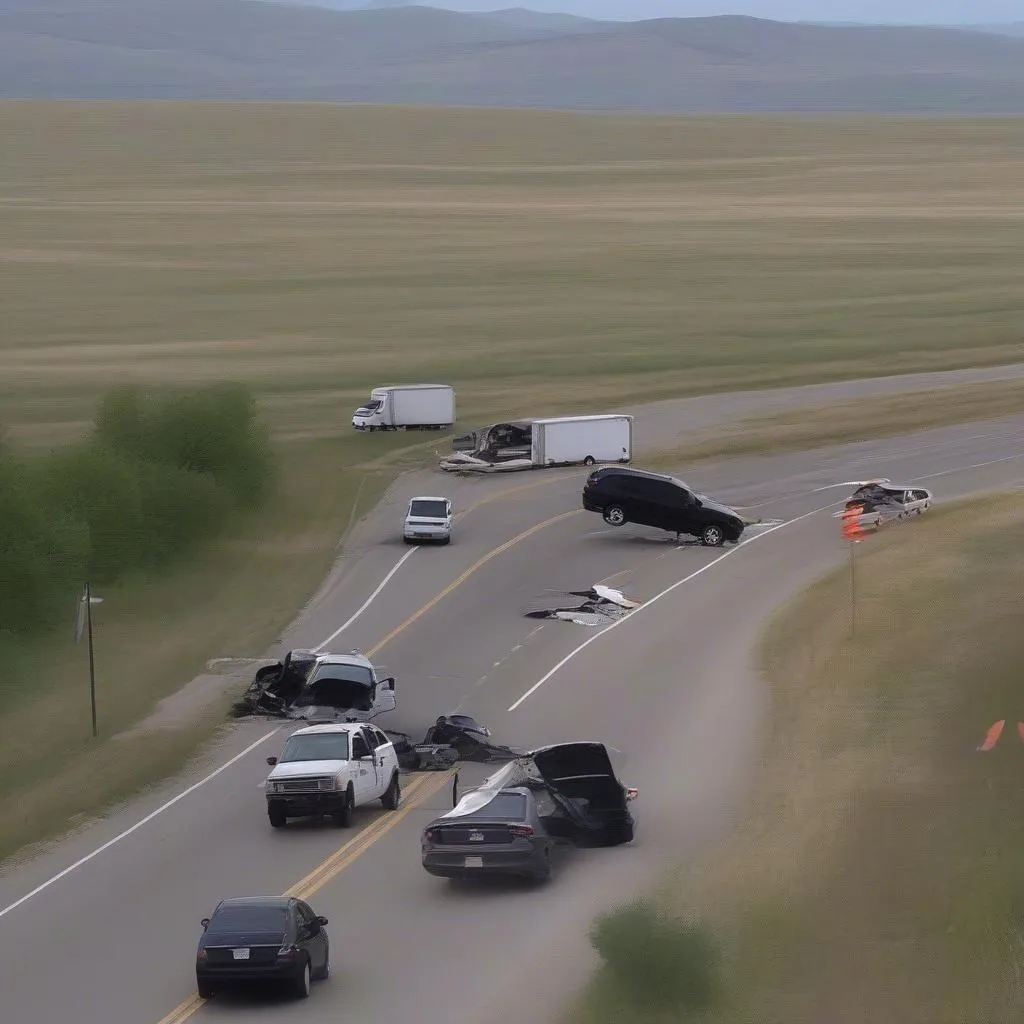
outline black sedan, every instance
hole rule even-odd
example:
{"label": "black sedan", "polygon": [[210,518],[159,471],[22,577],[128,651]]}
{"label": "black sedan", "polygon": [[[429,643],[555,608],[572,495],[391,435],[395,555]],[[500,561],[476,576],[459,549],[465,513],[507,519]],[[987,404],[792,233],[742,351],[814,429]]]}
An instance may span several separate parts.
{"label": "black sedan", "polygon": [[481,787],[465,795],[452,810],[428,824],[421,837],[421,861],[427,873],[443,877],[467,877],[492,874],[526,876],[544,880],[551,875],[552,856],[559,845],[614,846],[632,842],[636,826],[629,807],[638,791],[624,786],[615,774],[607,748],[599,742],[578,742],[550,746],[522,753],[488,779]]}
{"label": "black sedan", "polygon": [[300,998],[309,997],[311,981],[328,978],[330,971],[329,941],[325,928],[328,919],[316,915],[306,903],[294,897],[250,897],[224,900],[218,903],[211,917],[202,920],[204,932],[199,941],[196,959],[197,994],[206,1000],[228,985],[258,981],[284,982]]}
{"label": "black sedan", "polygon": [[547,809],[538,805],[539,794],[525,786],[473,792],[467,795],[450,814],[434,820],[424,830],[421,843],[422,863],[426,871],[435,876],[453,878],[505,875],[545,880],[550,876],[557,838],[549,832],[542,812]]}

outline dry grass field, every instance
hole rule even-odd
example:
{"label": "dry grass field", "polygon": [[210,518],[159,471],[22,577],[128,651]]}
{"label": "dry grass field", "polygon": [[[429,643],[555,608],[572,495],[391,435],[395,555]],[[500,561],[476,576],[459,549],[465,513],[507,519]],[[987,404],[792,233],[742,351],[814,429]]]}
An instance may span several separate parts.
{"label": "dry grass field", "polygon": [[[723,950],[723,1005],[699,1019],[707,1024],[748,1021],[850,1024],[867,1020],[895,1024],[1011,1024],[1024,1014],[1020,965],[1024,939],[1022,772],[1020,669],[1024,648],[1020,627],[1021,580],[1024,575],[1024,508],[1019,491],[943,507],[914,522],[888,528],[858,546],[856,637],[851,636],[849,568],[837,569],[780,612],[766,634],[762,651],[773,694],[773,725],[756,800],[747,821],[703,862],[683,868],[665,881],[660,896],[682,914],[704,920]],[[625,1018],[604,993],[603,1005],[584,1006],[581,1018],[596,1024]],[[978,752],[991,724],[1006,720],[1000,740],[990,752]]]}
{"label": "dry grass field", "polygon": [[685,393],[1011,361],[1021,357],[1019,255],[1024,236],[1018,121],[604,117],[543,112],[386,109],[321,105],[59,104],[0,104],[0,240],[5,312],[0,348],[0,416],[13,440],[55,442],[80,427],[96,394],[112,380],[189,381],[235,378],[255,386],[285,439],[344,434],[348,409],[367,387],[390,379],[442,379],[458,385],[464,418],[510,413],[575,411]]}
{"label": "dry grass field", "polygon": [[[275,638],[329,566],[362,478],[361,511],[395,471],[377,458],[409,444],[403,437],[352,438],[349,413],[373,384],[438,379],[458,387],[460,423],[468,426],[502,416],[607,410],[676,395],[1015,361],[1021,358],[1019,257],[1024,239],[1024,185],[1015,120],[669,118],[316,105],[6,102],[0,110],[0,265],[4,313],[0,341],[0,430],[12,448],[43,448],[74,438],[87,426],[96,398],[113,383],[189,384],[228,379],[250,384],[272,424],[290,491],[236,537],[157,583],[138,580],[107,594],[102,614],[103,735],[125,728],[216,655],[262,649]],[[36,778],[30,732],[43,721],[67,745],[69,766],[89,756],[83,651],[58,638],[14,658],[21,676],[6,683],[0,818],[6,848],[66,819],[68,808],[119,794],[147,777],[145,758],[127,775],[81,794],[59,789],[24,821],[24,787]],[[273,601],[251,581],[275,577]]]}

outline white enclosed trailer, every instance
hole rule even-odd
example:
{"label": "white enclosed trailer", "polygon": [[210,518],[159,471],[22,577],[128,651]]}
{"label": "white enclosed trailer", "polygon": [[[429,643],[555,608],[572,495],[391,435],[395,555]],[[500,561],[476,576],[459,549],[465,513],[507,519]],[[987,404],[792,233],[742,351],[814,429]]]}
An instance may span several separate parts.
{"label": "white enclosed trailer", "polygon": [[368,402],[354,412],[352,426],[360,430],[431,429],[442,429],[452,426],[455,421],[455,389],[449,385],[429,384],[381,386],[373,389]]}
{"label": "white enclosed trailer", "polygon": [[440,469],[453,472],[480,473],[509,472],[551,466],[592,465],[596,463],[629,463],[632,458],[632,416],[623,414],[605,414],[503,422],[490,425],[453,440],[453,453],[440,461]]}
{"label": "white enclosed trailer", "polygon": [[632,457],[632,415],[606,414],[534,420],[531,459],[535,467],[578,464],[591,465],[600,462],[628,463]]}

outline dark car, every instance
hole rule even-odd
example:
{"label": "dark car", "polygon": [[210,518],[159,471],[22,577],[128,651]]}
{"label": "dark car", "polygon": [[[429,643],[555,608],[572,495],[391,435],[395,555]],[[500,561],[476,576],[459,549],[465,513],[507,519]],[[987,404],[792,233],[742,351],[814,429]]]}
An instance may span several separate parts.
{"label": "dark car", "polygon": [[547,810],[549,818],[557,814],[557,808],[544,806],[543,796],[523,786],[476,791],[466,795],[451,812],[431,822],[423,832],[421,842],[422,863],[427,872],[438,877],[458,878],[500,875],[522,876],[544,881],[550,876],[558,838],[549,831],[543,815]]}
{"label": "dark car", "polygon": [[606,746],[595,741],[558,744],[532,751],[530,758],[543,783],[570,823],[569,834],[577,844],[592,846],[615,846],[633,841],[635,826],[628,804],[638,795],[635,789],[625,787],[616,776]]}
{"label": "dark car", "polygon": [[545,879],[551,874],[551,859],[560,845],[611,846],[626,844],[634,838],[635,825],[629,806],[638,791],[624,787],[614,772],[607,748],[599,742],[579,742],[559,744],[523,753],[489,778],[481,787],[465,795],[453,810],[431,822],[423,832],[421,843],[422,864],[429,873],[443,877],[465,877],[492,874],[513,874]]}
{"label": "dark car", "polygon": [[747,524],[735,510],[694,491],[678,478],[625,467],[605,467],[590,473],[582,493],[582,506],[586,510],[600,513],[609,525],[620,526],[628,522],[696,537],[706,546],[718,546],[727,541],[737,544]]}
{"label": "dark car", "polygon": [[325,928],[328,919],[316,915],[306,903],[294,897],[249,897],[224,900],[218,903],[211,917],[202,921],[204,931],[199,941],[196,959],[196,974],[199,997],[209,999],[221,989],[235,984],[268,981],[286,983],[299,998],[309,997],[310,981],[328,978],[330,971],[329,941]]}

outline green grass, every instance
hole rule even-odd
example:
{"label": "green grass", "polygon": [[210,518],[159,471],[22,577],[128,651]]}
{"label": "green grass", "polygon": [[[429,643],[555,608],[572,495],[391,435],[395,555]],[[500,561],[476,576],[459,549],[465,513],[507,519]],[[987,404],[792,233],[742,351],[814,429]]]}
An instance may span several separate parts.
{"label": "green grass", "polygon": [[950,388],[913,391],[797,409],[783,413],[746,418],[684,444],[644,453],[644,464],[654,467],[672,468],[714,458],[792,451],[801,451],[975,421],[1024,413],[1024,381],[1012,380],[992,383],[969,384]]}
{"label": "green grass", "polygon": [[[724,947],[725,1005],[701,1018],[707,1024],[746,1021],[898,1021],[902,1024],[1010,1024],[1024,1013],[1019,961],[1024,943],[1024,824],[1020,783],[1024,750],[1015,725],[1024,718],[1019,695],[1024,642],[1020,628],[1021,581],[1024,576],[1024,514],[1019,491],[935,510],[920,520],[884,531],[858,547],[858,618],[855,638],[851,636],[849,569],[844,567],[820,581],[776,616],[763,642],[762,657],[773,688],[773,731],[757,797],[747,822],[705,861],[675,871],[658,894],[666,905],[703,919]],[[994,751],[977,752],[990,724],[1006,718],[1006,729]],[[581,1019],[603,1021],[591,997]]]}
{"label": "green grass", "polygon": [[[436,379],[457,385],[460,424],[470,426],[508,415],[614,410],[640,401],[705,392],[1015,361],[1021,357],[1018,257],[1024,237],[1015,119],[964,120],[608,117],[544,112],[438,110],[319,105],[0,102],[0,254],[5,316],[0,345],[0,431],[11,448],[46,448],[81,435],[102,392],[119,382],[195,384],[229,378],[253,388],[284,458],[287,479],[277,504],[160,582],[138,580],[106,593],[97,617],[103,736],[126,728],[218,654],[263,650],[311,595],[333,558],[366,462],[374,468],[359,498],[363,510],[393,474],[438,443],[394,437],[352,438],[349,413],[375,383]],[[39,738],[45,727],[65,745],[69,779],[94,755],[87,732],[84,652],[60,636],[4,654],[14,695],[0,716],[0,831],[7,844],[59,827],[70,807],[97,806],[131,781],[53,791],[52,800],[29,801],[26,788],[46,774]],[[149,771],[142,746],[139,761],[123,761],[135,778]]]}

